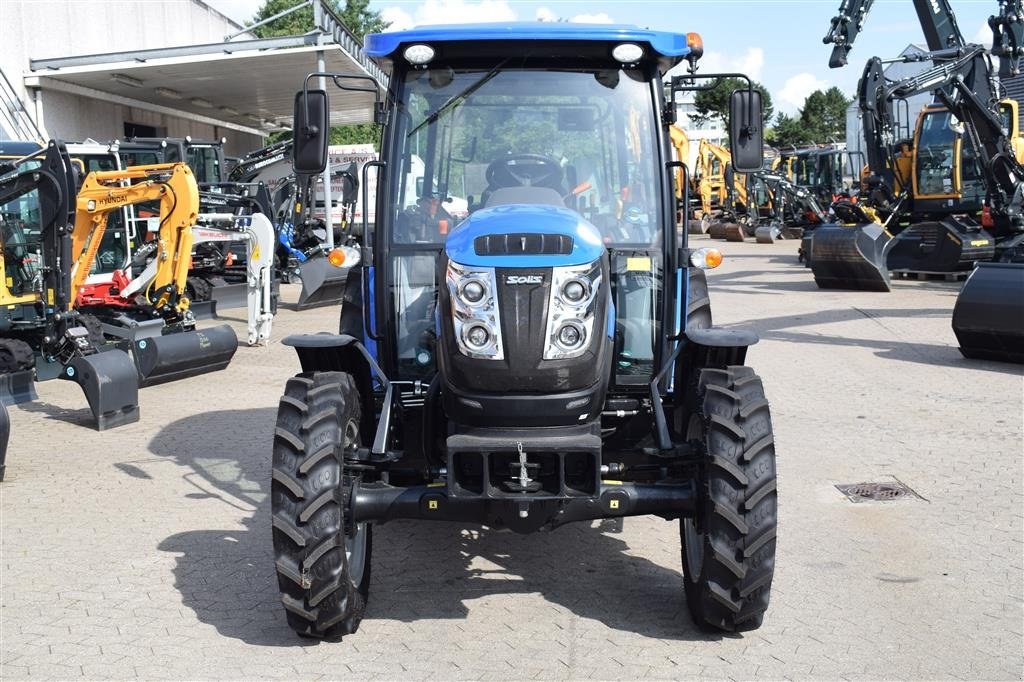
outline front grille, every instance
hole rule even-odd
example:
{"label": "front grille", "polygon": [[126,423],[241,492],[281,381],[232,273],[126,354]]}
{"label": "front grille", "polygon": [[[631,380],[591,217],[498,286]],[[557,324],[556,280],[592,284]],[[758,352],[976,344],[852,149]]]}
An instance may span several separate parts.
{"label": "front grille", "polygon": [[571,236],[556,234],[526,233],[516,233],[512,234],[499,234],[478,236],[474,241],[474,249],[477,256],[507,255],[566,255],[572,253],[573,241]]}

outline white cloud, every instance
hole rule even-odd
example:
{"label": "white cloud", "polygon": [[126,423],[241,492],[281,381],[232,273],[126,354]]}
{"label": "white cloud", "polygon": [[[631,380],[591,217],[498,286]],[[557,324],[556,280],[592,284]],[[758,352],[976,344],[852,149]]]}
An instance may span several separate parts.
{"label": "white cloud", "polygon": [[541,7],[536,10],[536,15],[535,17],[537,21],[546,22],[555,22],[559,21],[559,16],[549,8],[545,7]]}
{"label": "white cloud", "polygon": [[987,48],[991,48],[993,41],[993,34],[991,29],[987,22],[983,22],[976,33],[973,39],[973,42],[983,45]]}
{"label": "white cloud", "polygon": [[788,113],[792,113],[803,106],[807,96],[816,90],[824,90],[831,86],[829,82],[817,78],[814,74],[803,72],[788,79],[775,98],[777,104],[776,109]]}
{"label": "white cloud", "polygon": [[382,8],[382,16],[387,20],[395,22],[387,30],[402,30],[418,25],[495,22],[516,21],[517,15],[506,0],[481,0],[477,1],[457,0],[427,0],[414,9],[411,13],[397,6]]}
{"label": "white cloud", "polygon": [[605,11],[597,14],[581,14],[573,16],[570,21],[574,23],[597,24],[610,24],[615,22],[613,20]]}
{"label": "white cloud", "polygon": [[705,73],[728,72],[734,72],[743,73],[758,82],[761,78],[765,61],[765,51],[759,47],[750,47],[740,54],[726,54],[714,51],[709,51],[699,60],[700,71]]}

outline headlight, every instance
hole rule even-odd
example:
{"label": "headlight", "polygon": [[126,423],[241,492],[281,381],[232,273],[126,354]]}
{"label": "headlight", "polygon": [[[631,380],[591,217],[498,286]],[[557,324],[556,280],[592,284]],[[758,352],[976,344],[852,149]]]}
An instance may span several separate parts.
{"label": "headlight", "polygon": [[463,354],[472,358],[498,360],[504,359],[500,322],[494,297],[495,285],[494,269],[464,266],[450,261],[445,275],[452,307],[452,320],[457,346]]}
{"label": "headlight", "polygon": [[552,268],[552,292],[548,305],[548,314],[543,359],[548,360],[566,359],[582,355],[588,348],[593,337],[597,298],[596,294],[602,283],[602,275],[599,261],[588,265]]}

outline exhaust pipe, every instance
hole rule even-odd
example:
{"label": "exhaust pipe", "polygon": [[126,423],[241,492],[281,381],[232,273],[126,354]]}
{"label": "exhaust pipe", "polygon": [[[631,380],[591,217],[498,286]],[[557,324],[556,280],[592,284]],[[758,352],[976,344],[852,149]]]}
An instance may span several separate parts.
{"label": "exhaust pipe", "polygon": [[309,259],[298,266],[302,287],[296,310],[303,310],[315,307],[331,305],[340,305],[343,298],[349,271],[349,267],[337,267],[331,264],[327,257],[316,256]]}
{"label": "exhaust pipe", "polygon": [[135,340],[132,345],[140,386],[146,387],[224,369],[230,362],[237,349],[238,343],[237,337],[230,325],[225,324],[200,330],[165,334],[161,336]]}
{"label": "exhaust pipe", "polygon": [[104,352],[73,358],[60,375],[64,379],[76,382],[82,388],[94,418],[96,431],[101,431],[140,421],[138,397],[139,379],[134,365],[128,354],[120,350],[109,350]]}
{"label": "exhaust pipe", "polygon": [[979,263],[969,276],[958,296],[953,310],[952,327],[958,341],[961,353],[967,358],[1016,363],[1024,363],[1024,263]]}
{"label": "exhaust pipe", "polygon": [[892,243],[890,235],[881,224],[871,223],[863,225],[848,227],[836,225],[822,225],[815,228],[811,234],[810,255],[810,267],[818,287],[824,289],[840,289],[887,292],[891,290],[889,271],[886,262],[887,246]]}

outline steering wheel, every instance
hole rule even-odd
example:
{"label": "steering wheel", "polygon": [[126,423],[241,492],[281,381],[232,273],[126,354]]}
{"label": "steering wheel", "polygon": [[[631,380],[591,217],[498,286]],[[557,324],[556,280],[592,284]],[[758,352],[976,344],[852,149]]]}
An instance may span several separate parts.
{"label": "steering wheel", "polygon": [[509,187],[532,186],[540,186],[551,187],[561,186],[563,177],[563,169],[557,160],[548,156],[537,154],[517,154],[500,158],[489,164],[484,175],[489,187],[493,189]]}

